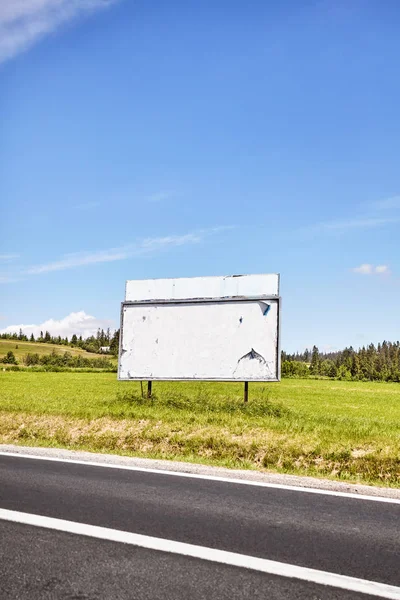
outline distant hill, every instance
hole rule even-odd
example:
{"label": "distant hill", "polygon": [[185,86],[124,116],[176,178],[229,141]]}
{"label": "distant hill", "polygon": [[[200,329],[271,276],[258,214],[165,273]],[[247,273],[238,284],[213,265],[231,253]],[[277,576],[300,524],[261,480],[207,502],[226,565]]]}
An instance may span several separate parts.
{"label": "distant hill", "polygon": [[12,351],[17,359],[18,360],[22,359],[22,357],[28,353],[36,353],[40,355],[50,354],[54,351],[58,354],[63,354],[68,352],[74,356],[81,355],[89,358],[99,356],[98,354],[88,352],[79,348],[73,348],[69,346],[46,343],[31,342],[5,339],[0,339],[0,357],[6,355],[8,351]]}

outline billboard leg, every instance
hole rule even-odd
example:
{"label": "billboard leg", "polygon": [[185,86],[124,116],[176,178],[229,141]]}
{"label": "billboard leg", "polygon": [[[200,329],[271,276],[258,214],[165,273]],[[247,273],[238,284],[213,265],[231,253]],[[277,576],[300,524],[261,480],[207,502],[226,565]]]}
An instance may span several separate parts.
{"label": "billboard leg", "polygon": [[244,384],[244,402],[247,403],[248,401],[248,381],[245,381]]}
{"label": "billboard leg", "polygon": [[152,396],[152,381],[148,381],[147,390],[147,398],[151,398]]}

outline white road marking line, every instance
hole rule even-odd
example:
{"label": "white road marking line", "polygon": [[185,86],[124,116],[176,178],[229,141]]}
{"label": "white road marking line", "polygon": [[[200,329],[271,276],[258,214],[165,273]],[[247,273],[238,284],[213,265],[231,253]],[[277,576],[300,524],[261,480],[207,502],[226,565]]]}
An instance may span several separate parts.
{"label": "white road marking line", "polygon": [[33,526],[110,541],[122,543],[153,550],[175,554],[237,567],[245,568],[273,575],[295,579],[354,592],[363,593],[392,600],[400,600],[400,587],[393,586],[377,582],[360,579],[313,569],[216,549],[123,531],[43,516],[4,509],[0,509],[0,520]]}
{"label": "white road marking line", "polygon": [[373,496],[348,492],[344,492],[297,486],[239,479],[209,475],[200,474],[134,466],[104,463],[100,462],[58,458],[38,455],[0,451],[0,456],[10,456],[25,459],[41,460],[53,462],[68,463],[92,467],[110,468],[124,470],[187,478],[213,481],[227,483],[254,486],[299,492],[317,494],[370,501],[396,504],[400,504],[400,499],[378,496]]}

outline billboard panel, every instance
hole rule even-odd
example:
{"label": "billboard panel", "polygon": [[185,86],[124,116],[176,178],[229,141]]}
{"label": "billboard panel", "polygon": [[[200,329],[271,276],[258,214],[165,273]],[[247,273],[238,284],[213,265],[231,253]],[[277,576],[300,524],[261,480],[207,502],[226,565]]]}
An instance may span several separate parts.
{"label": "billboard panel", "polygon": [[121,318],[121,334],[119,364],[119,379],[174,380],[274,381],[280,380],[279,324],[279,275],[256,275],[252,276],[134,281],[127,281],[126,300],[122,303]]}

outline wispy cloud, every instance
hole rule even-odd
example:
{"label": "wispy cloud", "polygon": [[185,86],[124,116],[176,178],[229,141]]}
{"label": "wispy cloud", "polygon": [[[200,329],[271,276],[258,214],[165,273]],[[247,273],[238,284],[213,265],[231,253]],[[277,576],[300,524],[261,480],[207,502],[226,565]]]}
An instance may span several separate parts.
{"label": "wispy cloud", "polygon": [[400,223],[400,215],[397,209],[400,209],[400,195],[387,198],[371,202],[365,202],[358,206],[364,213],[357,216],[350,215],[345,218],[320,222],[302,229],[303,232],[316,233],[323,233],[342,234],[357,230],[367,230],[377,228],[382,228],[389,225]]}
{"label": "wispy cloud", "polygon": [[19,258],[19,254],[13,253],[7,253],[5,254],[0,254],[0,263],[7,263]]}
{"label": "wispy cloud", "polygon": [[1,268],[0,275],[0,284],[13,283],[20,280],[20,277],[16,275],[14,271],[15,271],[14,266],[13,269],[10,263],[12,263],[21,256],[16,253],[5,253],[0,255],[0,264]]}
{"label": "wispy cloud", "polygon": [[200,230],[182,235],[177,235],[143,239],[135,243],[119,247],[89,252],[72,253],[65,255],[60,259],[46,264],[35,265],[25,270],[25,274],[30,275],[36,275],[54,271],[59,271],[83,266],[122,260],[137,256],[150,254],[166,250],[173,247],[199,243],[207,237],[232,228],[231,226],[223,226]]}
{"label": "wispy cloud", "polygon": [[81,211],[85,211],[94,209],[100,206],[101,203],[97,201],[90,201],[88,202],[79,204],[72,207],[76,210]]}
{"label": "wispy cloud", "polygon": [[126,259],[129,255],[126,249],[119,249],[118,248],[105,250],[92,252],[93,253],[70,253],[63,256],[60,260],[40,265],[32,266],[26,270],[26,274],[33,275],[54,271],[58,271],[92,264],[109,262]]}
{"label": "wispy cloud", "polygon": [[386,265],[379,265],[375,266],[371,264],[365,263],[361,265],[352,269],[353,272],[364,275],[390,275],[390,268]]}
{"label": "wispy cloud", "polygon": [[385,217],[377,217],[367,217],[353,218],[341,220],[336,220],[318,223],[310,228],[311,230],[317,232],[334,232],[339,233],[359,229],[368,229],[381,227],[385,225],[392,224],[400,222],[400,217],[395,216]]}
{"label": "wispy cloud", "polygon": [[380,200],[370,203],[370,207],[380,211],[387,210],[393,210],[400,209],[400,195],[396,195],[398,196],[395,196]]}
{"label": "wispy cloud", "polygon": [[99,319],[91,315],[86,314],[85,311],[73,312],[61,319],[49,319],[39,324],[20,324],[8,326],[0,331],[0,333],[11,333],[18,332],[21,328],[25,335],[31,336],[32,332],[35,337],[39,336],[41,332],[49,331],[52,336],[70,337],[74,334],[81,335],[85,338],[92,335],[95,335],[98,329],[102,329],[113,328],[115,325],[113,321],[105,319]]}
{"label": "wispy cloud", "polygon": [[0,284],[13,283],[19,281],[20,279],[15,277],[7,276],[1,276],[0,274]]}
{"label": "wispy cloud", "polygon": [[0,63],[5,61],[28,49],[45,36],[53,32],[64,23],[91,13],[97,10],[107,7],[120,0],[1,0],[0,5]]}
{"label": "wispy cloud", "polygon": [[146,197],[147,202],[152,203],[156,203],[165,201],[173,197],[175,194],[173,191],[169,190],[164,190],[152,194]]}

